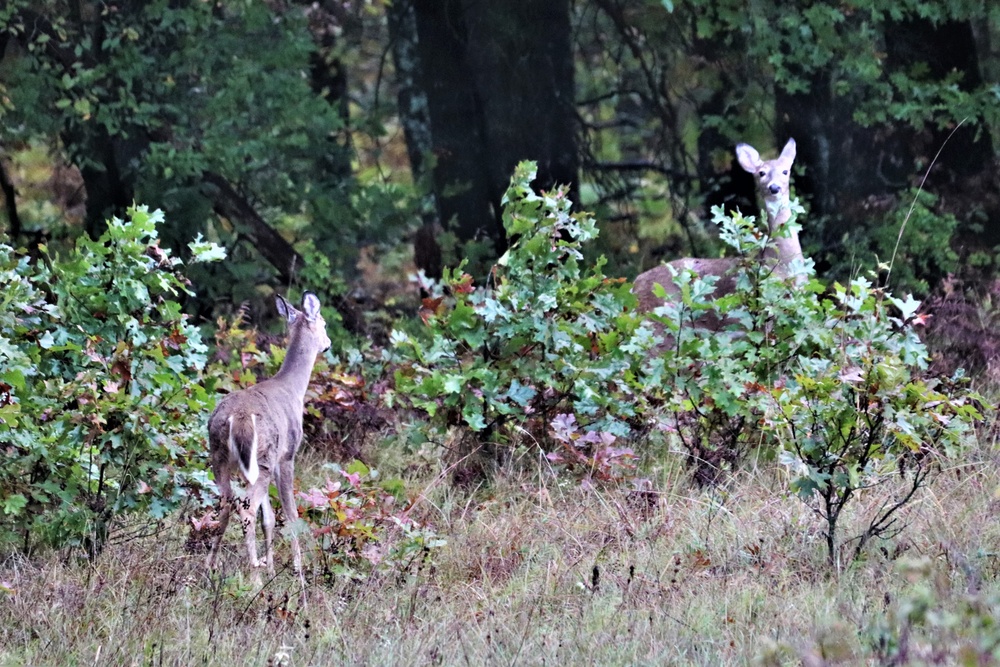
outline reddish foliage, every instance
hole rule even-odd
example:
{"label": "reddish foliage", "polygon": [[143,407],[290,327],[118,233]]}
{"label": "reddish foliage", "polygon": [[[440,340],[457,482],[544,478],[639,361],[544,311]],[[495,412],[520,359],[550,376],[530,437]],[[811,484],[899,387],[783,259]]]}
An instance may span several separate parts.
{"label": "reddish foliage", "polygon": [[475,290],[475,285],[472,276],[464,272],[459,280],[451,284],[451,288],[453,292],[461,294],[472,294]]}
{"label": "reddish foliage", "polygon": [[422,321],[425,325],[429,324],[430,318],[441,315],[444,309],[444,296],[437,297],[427,297],[422,300],[421,306],[419,311],[419,315]]}
{"label": "reddish foliage", "polygon": [[1000,296],[1000,281],[994,281],[985,287],[977,290],[953,277],[948,277],[925,303],[921,314],[926,325],[922,333],[932,357],[932,373],[950,375],[958,368],[964,368],[967,374],[983,376],[994,383],[1000,380]]}
{"label": "reddish foliage", "polygon": [[377,433],[391,421],[386,408],[379,407],[377,397],[370,397],[365,379],[360,375],[320,369],[313,377],[312,388],[313,394],[308,398],[304,427],[307,438],[312,448],[321,448],[330,459],[335,461],[364,460],[363,446],[371,435]]}
{"label": "reddish foliage", "polygon": [[188,339],[179,330],[175,328],[172,333],[161,341],[161,348],[162,352],[165,357],[170,355],[172,350],[173,352],[180,351]]}

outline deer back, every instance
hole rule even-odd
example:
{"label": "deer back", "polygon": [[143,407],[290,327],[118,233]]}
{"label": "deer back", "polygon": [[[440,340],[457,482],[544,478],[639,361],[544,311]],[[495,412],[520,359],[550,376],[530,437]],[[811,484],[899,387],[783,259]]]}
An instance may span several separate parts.
{"label": "deer back", "polygon": [[[324,320],[319,313],[320,305],[314,294],[306,293],[303,302],[303,311],[299,311],[281,297],[277,297],[278,312],[289,322],[289,340],[284,361],[280,369],[274,376],[248,388],[227,395],[219,401],[209,420],[208,428],[211,455],[214,463],[220,463],[220,469],[236,466],[235,453],[230,446],[231,434],[250,433],[255,435],[256,446],[255,457],[269,468],[279,461],[294,457],[302,437],[302,422],[305,398],[313,366],[319,354],[330,347]],[[248,437],[238,441],[237,445],[248,446]]]}
{"label": "deer back", "polygon": [[732,292],[735,288],[735,281],[731,274],[738,261],[733,258],[683,258],[653,268],[638,275],[634,281],[632,292],[636,295],[640,312],[649,312],[665,304],[666,299],[658,296],[653,292],[656,284],[663,286],[667,299],[679,295],[680,290],[674,281],[674,277],[685,271],[692,271],[700,276],[718,276],[715,286],[715,294],[724,294]]}

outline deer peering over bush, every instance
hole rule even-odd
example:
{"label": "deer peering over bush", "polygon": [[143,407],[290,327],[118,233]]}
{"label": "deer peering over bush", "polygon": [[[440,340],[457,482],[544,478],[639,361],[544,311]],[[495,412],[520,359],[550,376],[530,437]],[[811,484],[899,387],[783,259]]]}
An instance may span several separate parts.
{"label": "deer peering over bush", "polygon": [[[208,426],[211,465],[222,500],[220,530],[208,558],[207,566],[213,568],[234,504],[239,514],[251,566],[259,580],[259,568],[266,565],[269,573],[274,573],[272,543],[275,515],[268,496],[270,483],[275,482],[286,518],[291,522],[298,518],[293,492],[294,458],[302,439],[304,400],[313,367],[319,354],[331,346],[317,296],[307,292],[303,298],[302,311],[297,310],[281,296],[277,296],[277,310],[288,322],[289,338],[285,359],[276,375],[255,385],[222,397],[210,418]],[[265,543],[265,560],[257,560],[256,527],[257,508],[262,508]],[[304,586],[300,547],[294,531],[291,535],[294,568]],[[247,485],[246,497],[235,501],[230,480],[237,472]]]}
{"label": "deer peering over bush", "polygon": [[[794,139],[789,139],[778,158],[765,162],[751,145],[741,143],[735,148],[739,164],[755,177],[758,193],[763,201],[767,216],[769,241],[762,260],[773,263],[776,272],[787,275],[789,264],[803,256],[796,229],[786,228],[790,215],[789,185],[790,171],[797,151]],[[734,257],[719,258],[682,258],[651,269],[637,276],[633,288],[641,311],[649,312],[662,305],[665,301],[654,293],[654,284],[662,285],[668,299],[679,295],[679,288],[674,281],[674,277],[684,271],[690,270],[701,277],[718,276],[713,296],[717,298],[733,292],[735,288],[734,278],[741,259]],[[712,323],[704,323],[713,329]]]}

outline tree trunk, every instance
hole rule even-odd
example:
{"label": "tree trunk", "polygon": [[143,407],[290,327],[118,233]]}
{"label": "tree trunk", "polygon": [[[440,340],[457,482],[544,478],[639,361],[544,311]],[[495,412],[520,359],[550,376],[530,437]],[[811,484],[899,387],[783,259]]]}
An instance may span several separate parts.
{"label": "tree trunk", "polygon": [[[390,6],[388,14],[398,89],[398,107],[404,131],[413,180],[418,183],[429,183],[433,174],[428,174],[428,159],[433,165],[433,145],[428,93],[422,86],[416,11],[412,0],[398,0]],[[437,231],[441,229],[436,211],[432,201],[424,215],[422,224],[415,234],[413,241],[415,266],[429,278],[439,281],[443,275],[442,251],[437,238]],[[421,285],[421,296],[426,296],[426,290]],[[433,194],[427,194],[434,201]]]}
{"label": "tree trunk", "polygon": [[560,184],[571,186],[571,200],[577,201],[578,156],[576,138],[575,94],[568,0],[506,0],[502,2],[467,2],[468,56],[485,122],[483,151],[489,158],[487,163],[491,201],[500,226],[500,202],[517,162],[528,159],[538,162],[538,174],[533,186],[536,190],[548,190]]}
{"label": "tree trunk", "polygon": [[16,201],[17,192],[13,182],[7,171],[6,167],[3,163],[2,158],[0,158],[0,192],[4,194],[5,210],[7,215],[9,226],[8,234],[10,244],[16,245],[22,229]]}
{"label": "tree trunk", "polygon": [[[108,219],[114,216],[122,217],[135,199],[135,187],[137,172],[133,166],[148,149],[148,142],[137,139],[122,139],[110,136],[102,131],[96,135],[78,133],[71,130],[63,133],[63,141],[75,164],[79,165],[86,193],[86,213],[84,221],[85,229],[90,237],[96,239],[104,232]],[[137,128],[132,136],[144,136],[143,132]]]}
{"label": "tree trunk", "polygon": [[[796,189],[810,198],[813,217],[834,217],[843,223],[825,228],[821,243],[824,248],[836,247],[845,228],[861,225],[874,216],[884,215],[882,204],[919,181],[927,167],[948,138],[952,128],[939,129],[930,122],[918,129],[899,122],[866,128],[853,121],[854,102],[849,96],[835,95],[829,71],[813,73],[808,92],[794,94],[776,90],[779,137],[794,136],[798,144],[798,161],[806,166],[805,175],[795,180]],[[909,20],[885,25],[886,72],[911,71],[917,62],[926,66],[925,80],[938,82],[952,72],[962,72],[961,87],[971,90],[981,84],[972,30],[967,23],[948,23],[936,26],[925,20]],[[943,189],[959,193],[979,175],[994,173],[991,139],[986,128],[960,128],[950,139],[930,175],[929,188],[939,193]],[[985,201],[1000,202],[1000,196],[973,195],[965,198],[965,219],[972,209],[984,210]],[[995,208],[986,215],[994,220],[1000,211]]]}
{"label": "tree trunk", "polygon": [[[337,56],[337,35],[334,28],[345,19],[337,9],[337,3],[328,1],[317,3],[301,2],[306,6],[312,5],[310,13],[310,31],[316,48],[310,56],[310,87],[316,95],[323,98],[334,108],[345,127],[349,127],[348,83],[347,72],[341,60]],[[318,167],[331,183],[337,184],[352,178],[351,150],[333,137],[328,139],[329,151],[323,160],[318,163]]]}
{"label": "tree trunk", "polygon": [[577,187],[577,162],[573,72],[568,0],[537,2],[530,0],[505,0],[486,3],[401,0],[392,4],[390,14],[397,68],[401,78],[400,106],[411,160],[418,177],[426,154],[435,157],[431,182],[439,219],[453,225],[460,240],[490,239],[499,253],[507,246],[501,222],[500,200],[516,164],[522,160],[536,160],[539,168],[536,188],[547,189],[558,183]]}

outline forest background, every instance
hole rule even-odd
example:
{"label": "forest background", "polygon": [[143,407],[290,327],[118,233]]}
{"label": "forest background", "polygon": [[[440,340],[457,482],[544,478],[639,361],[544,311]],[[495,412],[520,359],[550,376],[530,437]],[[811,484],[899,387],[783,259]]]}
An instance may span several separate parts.
{"label": "forest background", "polygon": [[[45,643],[28,604],[39,579],[91,615],[119,618],[86,574],[58,569],[81,553],[109,579],[166,530],[196,554],[211,523],[212,488],[199,453],[216,393],[248,385],[280,364],[273,294],[313,290],[325,305],[335,350],[322,361],[306,429],[316,460],[306,465],[305,500],[326,508],[314,530],[342,537],[319,549],[314,571],[335,580],[311,618],[227,578],[205,594],[216,617],[221,601],[241,610],[239,629],[289,623],[257,657],[273,657],[286,640],[310,656],[308,622],[349,603],[359,617],[377,617],[374,581],[392,580],[393,645],[430,655],[416,628],[446,646],[454,629],[444,618],[472,614],[479,632],[462,651],[516,660],[529,645],[540,659],[587,644],[578,634],[557,647],[524,629],[525,612],[571,633],[572,618],[598,619],[596,633],[630,633],[653,597],[694,604],[675,570],[710,579],[725,599],[735,578],[795,559],[807,600],[801,642],[767,632],[780,616],[763,577],[738,612],[698,609],[675,626],[645,625],[622,649],[715,663],[746,659],[761,636],[771,637],[777,660],[843,650],[855,658],[904,654],[909,630],[880,630],[869,600],[819,573],[856,563],[867,540],[884,539],[877,567],[852,574],[895,600],[913,572],[886,574],[905,550],[944,555],[947,586],[927,574],[929,595],[959,618],[987,622],[995,581],[994,546],[932,536],[916,546],[862,515],[859,541],[836,541],[837,516],[820,511],[829,550],[805,557],[792,529],[771,537],[755,517],[777,511],[776,524],[797,528],[808,520],[769,499],[782,446],[761,456],[742,428],[766,413],[724,404],[725,376],[684,395],[632,398],[656,371],[630,359],[627,279],[666,260],[724,253],[711,209],[756,214],[753,180],[734,161],[734,144],[748,141],[769,157],[792,136],[799,146],[793,180],[805,255],[815,260],[816,284],[839,285],[880,314],[882,288],[924,301],[887,300],[881,352],[908,369],[911,341],[885,342],[916,323],[931,365],[899,380],[900,394],[921,393],[927,422],[975,421],[976,440],[942,482],[970,513],[989,517],[996,474],[992,417],[996,383],[1000,196],[1000,6],[959,0],[807,3],[643,0],[362,1],[114,2],[11,0],[0,9],[0,223],[6,314],[0,314],[0,444],[7,453],[0,503],[7,574],[0,576],[13,644],[29,663]],[[519,329],[506,352],[447,368],[436,354],[456,341],[473,352],[495,331],[472,322],[485,302],[466,295],[529,275],[545,252],[517,219],[548,220],[574,260],[556,262],[560,302],[594,320],[590,346],[572,375],[517,368],[518,355],[544,366]],[[600,599],[599,562],[616,561],[620,597],[586,609],[556,580],[558,613],[532,589],[540,552],[534,502],[549,509],[548,522],[595,539],[570,546],[564,576],[592,602]],[[635,426],[644,413],[696,397],[721,410],[697,415],[696,442],[665,444]],[[958,620],[927,641],[951,657],[976,642],[981,655],[996,655],[995,632],[956,639]],[[490,590],[454,609],[439,600],[446,585],[422,563]],[[377,651],[360,624],[339,629],[343,661],[365,662]],[[151,572],[131,594],[188,595],[188,565],[153,585]],[[149,658],[177,628],[164,626],[119,650]],[[129,634],[118,629],[81,633],[78,658]],[[863,458],[839,487],[860,495],[875,464]],[[538,439],[546,473],[524,471],[525,434]],[[490,601],[501,591],[535,601],[498,612]],[[976,598],[954,596],[974,560]],[[844,622],[858,630],[845,646],[825,644]],[[632,588],[635,564],[649,558],[645,593]],[[667,562],[635,545],[637,531],[661,547]],[[733,506],[733,531],[711,527],[723,507]],[[331,486],[329,460],[351,485],[351,495]],[[908,521],[964,526],[970,520],[948,515]],[[495,403],[455,398],[473,384]],[[205,654],[214,629],[178,661]],[[587,291],[606,295],[615,308],[583,302]],[[516,547],[488,553],[498,530]],[[638,492],[652,507],[622,514]],[[466,515],[473,503],[504,528]],[[821,481],[789,492],[823,495]],[[926,376],[966,384],[934,389]],[[628,379],[601,397],[615,371]],[[472,558],[479,570],[468,576],[457,563]],[[780,386],[779,373],[752,382]],[[853,365],[839,375],[857,382]]]}

